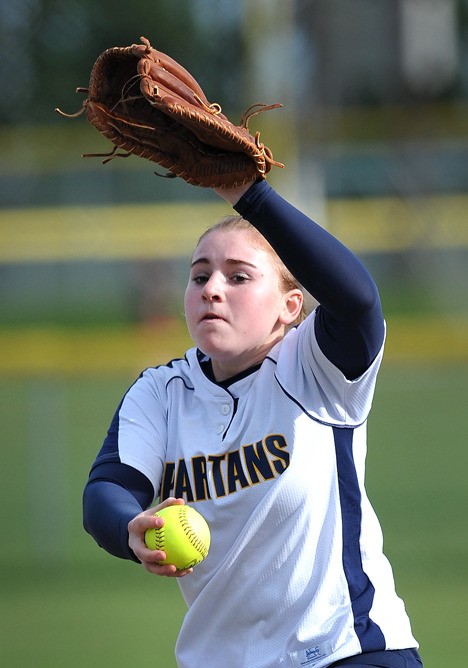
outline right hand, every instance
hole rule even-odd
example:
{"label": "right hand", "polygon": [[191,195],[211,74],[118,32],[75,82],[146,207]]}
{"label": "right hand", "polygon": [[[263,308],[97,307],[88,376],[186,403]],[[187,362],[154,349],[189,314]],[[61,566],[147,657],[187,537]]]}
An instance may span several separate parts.
{"label": "right hand", "polygon": [[167,564],[161,565],[157,563],[166,558],[165,552],[161,550],[151,550],[146,547],[144,538],[146,530],[153,528],[159,528],[164,525],[164,519],[154,515],[158,510],[171,505],[184,505],[184,499],[171,497],[160,504],[139,514],[130,521],[128,525],[129,539],[129,546],[147,571],[156,575],[170,577],[182,577],[192,572],[193,569],[181,570],[177,570],[176,566],[172,564]]}

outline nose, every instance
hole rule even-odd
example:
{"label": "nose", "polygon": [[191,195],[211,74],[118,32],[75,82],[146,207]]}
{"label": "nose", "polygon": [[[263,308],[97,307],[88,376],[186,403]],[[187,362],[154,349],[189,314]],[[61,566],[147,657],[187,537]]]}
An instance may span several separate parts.
{"label": "nose", "polygon": [[202,296],[205,301],[210,301],[217,302],[222,300],[222,289],[219,278],[212,274],[205,284],[203,289]]}

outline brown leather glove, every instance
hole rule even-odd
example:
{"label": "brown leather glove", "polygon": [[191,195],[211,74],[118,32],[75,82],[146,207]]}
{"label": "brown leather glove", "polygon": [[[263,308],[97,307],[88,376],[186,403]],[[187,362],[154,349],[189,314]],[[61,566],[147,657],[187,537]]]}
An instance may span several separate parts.
{"label": "brown leather glove", "polygon": [[[87,154],[83,157],[105,157],[103,164],[116,157],[126,157],[133,154],[157,163],[168,170],[167,177],[180,177],[189,183],[200,187],[229,188],[245,184],[257,178],[264,178],[273,166],[284,167],[275,161],[270,150],[261,143],[258,131],[253,137],[248,130],[248,120],[253,115],[282,105],[254,105],[243,114],[240,126],[233,125],[222,112],[219,104],[209,102],[200,86],[190,73],[169,56],[152,48],[148,40],[142,36],[142,44],[108,49],[99,56],[91,71],[89,88],[77,88],[77,92],[88,93],[79,113],[70,115],[57,110],[62,115],[75,117],[85,112],[89,122],[116,146],[108,154]],[[116,152],[119,147],[124,153]]]}

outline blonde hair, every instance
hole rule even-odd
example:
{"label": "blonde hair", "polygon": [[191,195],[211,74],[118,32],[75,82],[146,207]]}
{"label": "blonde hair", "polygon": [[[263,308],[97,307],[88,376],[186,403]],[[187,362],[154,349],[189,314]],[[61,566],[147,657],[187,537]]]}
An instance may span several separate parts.
{"label": "blonde hair", "polygon": [[[197,245],[213,231],[218,231],[235,230],[248,232],[252,237],[256,246],[267,252],[271,259],[277,271],[280,281],[280,288],[284,294],[291,290],[298,289],[304,293],[303,288],[286,266],[271,245],[259,231],[250,223],[240,215],[228,215],[207,229],[199,238]],[[307,317],[308,310],[303,302],[301,310],[297,318],[289,327],[295,326],[301,322]]]}

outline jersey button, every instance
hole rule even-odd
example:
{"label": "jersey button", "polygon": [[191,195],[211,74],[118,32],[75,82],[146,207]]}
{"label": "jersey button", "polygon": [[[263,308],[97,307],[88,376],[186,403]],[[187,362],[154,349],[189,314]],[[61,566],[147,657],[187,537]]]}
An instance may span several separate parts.
{"label": "jersey button", "polygon": [[223,404],[221,408],[221,412],[224,416],[225,415],[229,414],[230,410],[230,406],[227,404]]}
{"label": "jersey button", "polygon": [[224,425],[222,424],[218,424],[216,430],[218,434],[222,434],[224,430]]}

